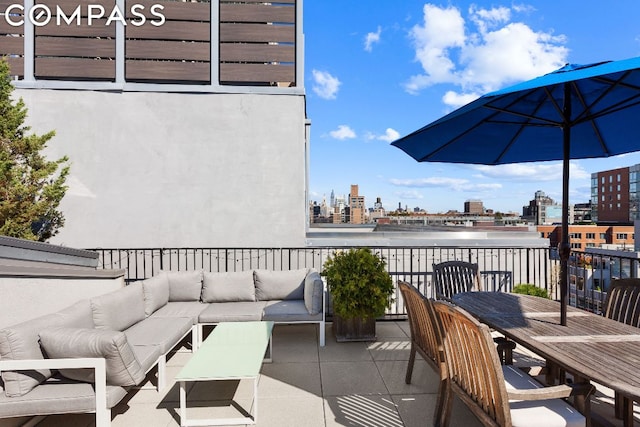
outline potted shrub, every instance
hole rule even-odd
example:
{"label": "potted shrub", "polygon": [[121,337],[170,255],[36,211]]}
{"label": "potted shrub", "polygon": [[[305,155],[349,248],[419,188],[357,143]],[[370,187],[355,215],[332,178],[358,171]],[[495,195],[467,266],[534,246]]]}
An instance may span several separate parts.
{"label": "potted shrub", "polygon": [[392,296],[394,288],[391,278],[386,269],[386,263],[383,258],[374,253],[368,248],[352,248],[347,251],[337,251],[325,261],[321,275],[325,276],[333,305],[333,329],[337,342],[350,341],[371,341],[376,339],[375,330],[375,318],[383,315],[392,301]]}

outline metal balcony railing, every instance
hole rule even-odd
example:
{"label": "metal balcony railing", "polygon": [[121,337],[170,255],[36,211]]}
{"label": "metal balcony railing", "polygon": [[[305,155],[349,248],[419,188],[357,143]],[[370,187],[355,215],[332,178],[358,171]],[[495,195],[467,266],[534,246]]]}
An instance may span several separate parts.
{"label": "metal balcony railing", "polygon": [[[432,285],[432,264],[448,260],[459,260],[478,263],[484,291],[510,292],[516,284],[530,283],[546,290],[552,299],[558,299],[559,261],[547,248],[429,247],[397,247],[385,246],[371,248],[387,262],[387,269],[394,281],[403,280],[412,283],[427,296],[434,296]],[[348,249],[350,247],[314,247],[310,248],[141,248],[91,249],[99,254],[99,268],[112,269],[126,269],[126,283],[151,277],[162,270],[176,271],[198,269],[213,272],[225,272],[261,269],[286,270],[304,268],[314,268],[321,272],[325,260],[336,251]],[[638,259],[622,256],[617,257],[592,255],[588,262],[582,253],[573,253],[570,260],[570,301],[572,305],[599,312],[606,297],[606,290],[611,280],[620,277],[638,277]],[[406,315],[400,292],[396,289],[391,306],[387,313],[387,319]]]}

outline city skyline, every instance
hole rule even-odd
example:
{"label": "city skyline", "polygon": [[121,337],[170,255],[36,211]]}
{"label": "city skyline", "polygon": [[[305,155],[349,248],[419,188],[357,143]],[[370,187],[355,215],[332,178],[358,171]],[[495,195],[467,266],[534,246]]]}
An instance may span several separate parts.
{"label": "city skyline", "polygon": [[[537,192],[541,192],[548,196],[548,193],[541,188],[532,193],[527,200],[523,202],[519,209],[503,210],[498,210],[487,205],[483,199],[477,198],[470,198],[462,201],[462,207],[450,207],[442,211],[429,211],[422,206],[402,205],[400,209],[407,209],[410,211],[417,209],[423,210],[431,214],[445,213],[452,211],[464,212],[464,203],[472,201],[481,201],[485,210],[491,210],[495,212],[522,214],[523,208],[529,204],[529,201],[534,199]],[[349,198],[349,193],[342,193],[332,189],[327,197],[323,194],[319,199],[310,198],[310,204],[317,203],[319,206],[325,199],[327,206],[331,206],[331,194],[335,194],[335,198],[342,198],[347,202]],[[382,197],[377,196],[370,200],[367,196],[365,199],[365,206],[367,210],[374,209],[377,199],[381,199],[382,206],[387,212],[398,211],[398,204],[393,205],[387,204]],[[589,199],[585,201],[572,202],[572,204],[589,203]],[[561,204],[561,200],[552,197],[555,204]],[[360,189],[359,192],[362,193],[362,188],[358,185]]]}
{"label": "city skyline", "polygon": [[[508,2],[452,1],[447,6],[414,0],[397,3],[370,2],[365,15],[357,2],[305,2],[305,81],[307,96],[307,113],[311,123],[309,200],[320,200],[333,189],[346,193],[350,183],[358,183],[369,207],[380,196],[386,207],[419,206],[431,213],[461,208],[467,199],[482,199],[487,207],[501,212],[519,211],[535,191],[542,190],[555,200],[561,200],[561,162],[528,163],[492,167],[441,163],[419,164],[389,143],[414,131],[484,93],[550,72],[568,63],[584,64],[640,56],[640,31],[635,22],[640,13],[640,3],[622,0],[614,8],[602,3],[570,0],[560,3],[548,0],[517,4]],[[583,203],[590,199],[590,175],[594,172],[640,163],[640,154],[634,152],[622,157],[571,161],[570,204]]]}

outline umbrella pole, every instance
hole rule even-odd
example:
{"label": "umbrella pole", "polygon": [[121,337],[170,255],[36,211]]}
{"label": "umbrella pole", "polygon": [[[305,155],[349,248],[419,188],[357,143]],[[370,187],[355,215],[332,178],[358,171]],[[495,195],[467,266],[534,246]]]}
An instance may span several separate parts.
{"label": "umbrella pole", "polygon": [[570,141],[571,127],[570,123],[571,113],[571,90],[569,85],[565,83],[564,88],[564,98],[563,113],[564,117],[563,134],[563,154],[562,217],[562,237],[558,249],[560,260],[560,292],[561,314],[560,321],[561,325],[566,326],[567,322],[567,300],[569,276],[568,266],[570,254],[569,226],[569,177]]}

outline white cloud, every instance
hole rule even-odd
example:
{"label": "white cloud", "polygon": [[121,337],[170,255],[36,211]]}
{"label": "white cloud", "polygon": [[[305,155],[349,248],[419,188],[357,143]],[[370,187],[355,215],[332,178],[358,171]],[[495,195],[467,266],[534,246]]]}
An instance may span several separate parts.
{"label": "white cloud", "polygon": [[347,125],[339,125],[337,129],[333,131],[329,132],[330,136],[336,139],[340,140],[351,139],[356,138],[356,134],[353,129],[352,129]]}
{"label": "white cloud", "polygon": [[313,91],[319,96],[324,99],[335,99],[341,83],[337,77],[332,76],[329,72],[316,70],[315,69],[312,71],[314,83],[312,87]]}
{"label": "white cloud", "polygon": [[366,139],[371,140],[379,140],[387,142],[392,142],[400,138],[399,132],[392,128],[387,128],[384,134],[378,135],[370,132],[366,134]]}
{"label": "white cloud", "polygon": [[415,190],[407,190],[405,191],[398,191],[394,193],[394,195],[402,199],[408,199],[419,200],[424,198],[424,196],[419,192]]}
{"label": "white cloud", "polygon": [[390,184],[402,187],[423,188],[442,188],[448,190],[460,192],[495,191],[502,188],[502,184],[496,183],[475,183],[463,178],[433,177],[428,178],[412,179],[391,179]]}
{"label": "white cloud", "polygon": [[424,7],[424,22],[413,27],[409,34],[415,49],[415,57],[422,67],[423,72],[410,78],[405,85],[407,92],[415,94],[428,86],[444,83],[456,85],[460,90],[446,94],[443,100],[448,105],[458,106],[461,99],[490,91],[552,71],[565,64],[568,53],[563,35],[556,36],[551,32],[537,32],[522,22],[512,22],[512,14],[529,11],[521,7],[484,9],[473,6],[468,10],[468,19],[464,19],[459,9],[452,6],[441,8],[427,3]]}
{"label": "white cloud", "polygon": [[373,45],[375,43],[379,43],[381,34],[381,28],[379,25],[376,32],[369,32],[365,37],[365,45],[364,47],[365,51],[370,52],[372,51]]}
{"label": "white cloud", "polygon": [[447,91],[443,97],[442,96],[442,101],[447,105],[456,108],[460,107],[469,103],[481,96],[481,95],[474,93],[469,93],[465,94],[452,91]]}

